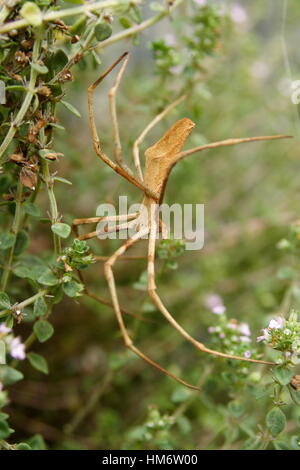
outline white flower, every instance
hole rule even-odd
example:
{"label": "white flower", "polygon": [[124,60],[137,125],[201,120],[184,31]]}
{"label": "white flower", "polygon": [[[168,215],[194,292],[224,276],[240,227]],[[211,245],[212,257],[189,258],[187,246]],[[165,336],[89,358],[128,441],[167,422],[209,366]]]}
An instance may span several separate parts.
{"label": "white flower", "polygon": [[240,332],[244,336],[251,336],[251,332],[248,324],[247,323],[244,323],[240,324],[239,328],[238,328]]}
{"label": "white flower", "polygon": [[270,335],[268,331],[269,330],[265,328],[265,329],[262,330],[263,333],[264,334],[258,337],[257,338],[257,342],[260,342],[266,340],[267,342],[270,338]]}
{"label": "white flower", "polygon": [[268,328],[271,329],[281,329],[283,326],[285,322],[285,319],[282,317],[278,316],[276,319],[272,319],[269,324]]}
{"label": "white flower", "polygon": [[285,335],[290,335],[291,334],[291,330],[287,328],[283,331]]}
{"label": "white flower", "polygon": [[11,332],[11,328],[9,328],[3,323],[1,323],[0,326],[0,334],[3,333],[1,334],[6,334],[10,332]]}
{"label": "white flower", "polygon": [[218,295],[214,294],[211,294],[206,297],[205,302],[206,307],[214,313],[220,315],[224,314],[226,310],[226,308],[224,305],[222,298]]}
{"label": "white flower", "polygon": [[232,20],[236,23],[244,23],[247,19],[247,13],[245,9],[239,4],[235,4],[232,8],[230,14]]}
{"label": "white flower", "polygon": [[251,339],[247,336],[242,336],[241,335],[240,340],[245,343],[250,343],[251,341]]}
{"label": "white flower", "polygon": [[194,2],[195,3],[200,6],[205,6],[207,4],[207,0],[193,0]]}
{"label": "white flower", "polygon": [[9,346],[10,348],[10,355],[16,359],[23,360],[26,358],[25,349],[25,345],[20,341],[20,337],[16,337],[11,341]]}

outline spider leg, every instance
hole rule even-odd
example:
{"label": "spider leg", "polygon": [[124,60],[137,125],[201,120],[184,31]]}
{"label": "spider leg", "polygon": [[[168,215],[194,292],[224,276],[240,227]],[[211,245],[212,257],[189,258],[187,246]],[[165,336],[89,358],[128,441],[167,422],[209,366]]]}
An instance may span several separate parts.
{"label": "spider leg", "polygon": [[94,83],[88,87],[88,111],[94,149],[98,157],[105,163],[109,166],[118,174],[122,176],[145,193],[156,200],[159,198],[156,194],[145,186],[120,166],[114,162],[102,151],[99,137],[97,131],[94,112],[93,103],[93,95],[96,88],[101,82],[111,71],[116,65],[128,55],[127,51],[115,61]]}
{"label": "spider leg", "polygon": [[99,237],[99,235],[109,234],[110,233],[117,232],[130,228],[133,221],[129,222],[128,222],[110,227],[104,230],[96,230],[96,231],[85,234],[78,237],[79,240],[85,240],[97,237]]}
{"label": "spider leg", "polygon": [[240,360],[244,361],[272,365],[275,363],[252,359],[224,353],[207,348],[203,343],[199,342],[194,338],[177,322],[164,305],[156,291],[155,276],[155,267],[154,263],[155,259],[155,246],[157,226],[156,218],[156,214],[151,212],[151,221],[148,254],[148,291],[151,298],[158,309],[172,326],[188,341],[194,345],[199,350],[213,355],[230,359]]}
{"label": "spider leg", "polygon": [[118,90],[119,86],[127,65],[129,56],[127,55],[124,60],[124,61],[116,78],[115,82],[113,86],[110,90],[108,94],[109,98],[110,111],[112,120],[114,141],[115,141],[115,159],[119,166],[125,170],[129,175],[133,176],[132,172],[128,166],[125,163],[122,157],[121,143],[120,138],[116,106],[116,94]]}
{"label": "spider leg", "polygon": [[184,158],[192,154],[208,149],[220,147],[236,145],[242,143],[246,143],[258,141],[278,140],[279,139],[290,138],[293,136],[283,135],[276,135],[272,136],[261,136],[245,138],[239,138],[229,139],[222,141],[207,144],[184,151],[179,153],[176,157],[175,163]]}
{"label": "spider leg", "polygon": [[141,181],[143,181],[143,175],[140,162],[139,147],[147,135],[154,126],[160,121],[175,107],[183,101],[186,97],[186,95],[183,95],[170,104],[150,122],[145,128],[140,135],[135,141],[133,147],[133,157],[136,170],[138,176]]}
{"label": "spider leg", "polygon": [[[134,219],[138,216],[138,212],[130,214],[125,214],[110,216],[104,216],[92,217],[88,218],[74,219],[72,223],[72,227],[77,238],[81,240],[83,240],[95,237],[100,232],[98,231],[91,232],[87,234],[81,236],[79,235],[78,226],[80,225],[92,223],[97,223],[101,221],[115,221],[113,222],[122,221],[131,221],[129,220]],[[123,228],[119,228],[120,231]],[[109,232],[113,231],[115,230],[109,230],[111,231]],[[86,237],[87,238],[82,238],[82,237]],[[115,226],[114,229],[116,228]]]}
{"label": "spider leg", "polygon": [[132,340],[130,337],[124,321],[119,303],[116,287],[114,275],[112,268],[118,258],[124,254],[128,249],[130,247],[140,240],[143,236],[147,234],[149,230],[145,229],[144,231],[137,232],[133,237],[129,239],[118,249],[114,253],[106,262],[104,266],[104,271],[108,284],[111,295],[113,305],[116,316],[123,339],[126,347],[132,351],[138,356],[150,365],[164,373],[176,381],[185,386],[195,390],[199,390],[199,388],[188,383],[175,376],[155,362],[146,355],[134,345]]}

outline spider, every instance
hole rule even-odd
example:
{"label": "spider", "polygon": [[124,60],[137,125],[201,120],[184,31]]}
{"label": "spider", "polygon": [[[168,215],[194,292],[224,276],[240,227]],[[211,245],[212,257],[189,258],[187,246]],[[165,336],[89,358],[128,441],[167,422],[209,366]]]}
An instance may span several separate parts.
{"label": "spider", "polygon": [[[164,231],[158,216],[159,205],[162,203],[169,175],[173,167],[181,160],[192,154],[208,149],[234,145],[248,142],[279,139],[290,137],[282,135],[229,139],[182,151],[184,143],[196,125],[189,118],[183,118],[178,121],[163,135],[159,141],[145,151],[145,169],[143,173],[140,161],[139,150],[141,143],[152,128],[160,121],[177,105],[186,97],[182,96],[168,106],[151,121],[136,140],[133,146],[133,158],[135,169],[134,174],[124,161],[122,155],[116,107],[116,94],[128,62],[129,54],[125,51],[88,89],[88,102],[89,118],[94,149],[98,157],[116,172],[141,190],[144,196],[140,209],[137,213],[106,217],[95,217],[73,220],[73,226],[79,239],[84,240],[99,236],[99,231],[92,232],[79,236],[78,231],[78,226],[90,223],[96,223],[105,219],[112,221],[117,225],[104,231],[117,231],[135,227],[134,235],[127,239],[104,263],[104,272],[108,285],[113,307],[125,346],[146,362],[164,373],[181,384],[192,389],[200,389],[169,372],[151,359],[135,346],[130,336],[123,317],[124,310],[120,306],[113,268],[117,260],[125,254],[129,248],[136,244],[140,240],[148,236],[148,263],[147,267],[148,285],[148,293],[154,304],[166,319],[177,331],[181,335],[197,349],[201,352],[225,358],[264,364],[273,364],[275,363],[232,355],[210,349],[190,335],[175,319],[165,306],[157,291],[155,280],[155,248],[157,231]],[[123,62],[113,85],[108,94],[114,139],[114,151],[115,161],[109,158],[102,150],[96,127],[93,105],[93,99],[94,91],[100,83],[122,60]]]}

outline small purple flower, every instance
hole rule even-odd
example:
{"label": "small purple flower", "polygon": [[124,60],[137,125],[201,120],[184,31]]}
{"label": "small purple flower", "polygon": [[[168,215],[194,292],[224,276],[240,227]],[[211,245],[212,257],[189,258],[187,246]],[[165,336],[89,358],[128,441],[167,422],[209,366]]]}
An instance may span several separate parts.
{"label": "small purple flower", "polygon": [[241,323],[238,329],[239,329],[239,332],[244,336],[251,336],[251,332],[248,324],[246,323]]}
{"label": "small purple flower", "polygon": [[264,334],[258,337],[257,338],[257,342],[260,342],[266,340],[267,342],[270,338],[270,335],[267,328],[266,328],[262,330],[263,333]]}
{"label": "small purple flower", "polygon": [[245,350],[244,357],[248,359],[251,357],[251,351],[247,350],[246,352]]}
{"label": "small purple flower", "polygon": [[20,337],[15,337],[10,343],[10,353],[13,358],[20,360],[24,360],[26,357],[25,349],[25,345],[20,341]]}
{"label": "small purple flower", "polygon": [[282,317],[279,316],[275,318],[277,319],[272,319],[269,324],[268,328],[271,329],[281,329],[284,325],[285,321],[286,320]]}
{"label": "small purple flower", "polygon": [[232,8],[230,14],[232,20],[236,23],[244,23],[247,19],[247,13],[245,9],[239,4],[237,2]]}
{"label": "small purple flower", "polygon": [[4,323],[1,323],[0,326],[0,334],[3,333],[1,334],[6,334],[11,332],[12,331],[10,327],[9,329]]}
{"label": "small purple flower", "polygon": [[251,341],[251,339],[247,336],[242,336],[241,335],[240,340],[245,343],[250,343]]}
{"label": "small purple flower", "polygon": [[225,334],[224,333],[220,333],[219,336],[222,340],[223,339],[225,338]]}
{"label": "small purple flower", "polygon": [[216,328],[211,326],[211,327],[208,328],[208,332],[211,334],[215,332],[216,330]]}
{"label": "small purple flower", "polygon": [[225,307],[222,299],[219,295],[215,294],[211,294],[206,297],[205,302],[206,307],[214,313],[218,315],[221,315],[225,313],[226,309],[226,307]]}

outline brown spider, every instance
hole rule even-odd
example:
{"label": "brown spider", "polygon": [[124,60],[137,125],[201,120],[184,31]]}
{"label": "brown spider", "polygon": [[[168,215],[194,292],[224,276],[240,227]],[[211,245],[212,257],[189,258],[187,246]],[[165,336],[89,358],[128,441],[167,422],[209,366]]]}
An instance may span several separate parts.
{"label": "brown spider", "polygon": [[[139,147],[150,130],[173,108],[186,97],[181,97],[169,105],[151,121],[135,142],[133,148],[133,156],[135,168],[135,175],[128,167],[123,160],[117,118],[115,96],[128,61],[128,53],[126,52],[112,65],[108,68],[100,78],[88,88],[88,100],[89,116],[94,148],[98,157],[115,171],[137,187],[145,194],[140,210],[134,214],[123,215],[108,217],[96,217],[74,220],[73,225],[78,236],[78,225],[108,220],[113,221],[117,224],[107,231],[118,231],[134,227],[136,233],[123,244],[105,261],[104,270],[111,296],[113,306],[125,345],[128,348],[149,364],[163,372],[178,382],[192,389],[199,389],[173,375],[147,356],[134,345],[126,327],[123,317],[124,312],[120,307],[113,269],[114,263],[132,246],[144,237],[148,235],[148,293],[157,308],[174,328],[188,341],[194,345],[199,351],[226,358],[265,364],[274,364],[266,361],[245,358],[216,351],[208,348],[202,343],[193,338],[174,318],[165,306],[157,292],[155,281],[155,249],[157,229],[162,229],[158,216],[158,209],[163,200],[164,193],[170,172],[177,162],[190,155],[206,149],[233,145],[248,142],[279,139],[290,137],[285,135],[250,137],[251,138],[230,139],[208,144],[181,152],[182,147],[195,125],[190,119],[184,118],[176,122],[165,134],[162,138],[145,152],[145,170],[143,175],[139,155]],[[109,92],[109,100],[115,145],[115,163],[102,151],[96,127],[93,106],[93,94],[95,89],[100,83],[123,58],[124,61],[113,85]],[[97,237],[99,230],[78,237],[82,240]]]}

